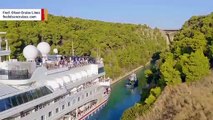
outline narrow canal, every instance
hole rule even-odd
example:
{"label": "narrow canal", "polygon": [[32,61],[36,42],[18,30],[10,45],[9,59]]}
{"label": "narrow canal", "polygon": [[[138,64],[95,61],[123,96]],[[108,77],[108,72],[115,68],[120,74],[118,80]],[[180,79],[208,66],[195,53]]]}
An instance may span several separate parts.
{"label": "narrow canal", "polygon": [[121,117],[124,111],[135,104],[137,102],[140,100],[141,88],[145,80],[144,79],[144,70],[143,68],[137,71],[137,76],[139,79],[139,87],[138,87],[134,89],[129,89],[125,87],[126,79],[128,78],[124,78],[116,83],[112,85],[112,92],[110,96],[109,100],[106,106],[101,110],[92,116],[89,120],[119,120]]}

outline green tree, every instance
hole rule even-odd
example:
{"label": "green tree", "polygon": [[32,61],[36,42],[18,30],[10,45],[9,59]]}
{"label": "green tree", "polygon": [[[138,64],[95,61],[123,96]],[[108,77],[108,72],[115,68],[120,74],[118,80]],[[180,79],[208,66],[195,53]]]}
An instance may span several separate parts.
{"label": "green tree", "polygon": [[175,67],[176,63],[174,59],[173,58],[173,54],[169,53],[166,59],[165,60],[165,61],[160,67],[161,78],[167,83],[165,84],[169,84],[173,85],[176,84],[181,83],[181,80],[180,73]]}
{"label": "green tree", "polygon": [[205,57],[202,51],[199,50],[197,51],[196,52],[189,55],[187,54],[183,54],[185,55],[181,56],[180,60],[180,64],[182,69],[182,73],[183,73],[185,77],[184,79],[188,82],[189,82],[201,79],[201,78],[209,73],[209,62],[207,57]]}

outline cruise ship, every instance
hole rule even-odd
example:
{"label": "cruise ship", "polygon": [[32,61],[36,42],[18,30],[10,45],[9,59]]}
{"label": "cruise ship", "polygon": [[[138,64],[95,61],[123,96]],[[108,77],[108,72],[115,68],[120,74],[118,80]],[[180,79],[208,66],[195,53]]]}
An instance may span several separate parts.
{"label": "cruise ship", "polygon": [[3,120],[81,120],[88,119],[96,112],[106,105],[107,102],[110,95],[110,78],[105,77],[103,59],[95,59],[88,56],[79,57],[58,55],[58,50],[54,49],[54,55],[49,55],[50,49],[50,45],[46,42],[40,42],[37,46],[29,45],[24,48],[23,54],[27,61],[18,61],[15,59],[10,59],[10,51],[7,39],[0,38],[0,119]]}

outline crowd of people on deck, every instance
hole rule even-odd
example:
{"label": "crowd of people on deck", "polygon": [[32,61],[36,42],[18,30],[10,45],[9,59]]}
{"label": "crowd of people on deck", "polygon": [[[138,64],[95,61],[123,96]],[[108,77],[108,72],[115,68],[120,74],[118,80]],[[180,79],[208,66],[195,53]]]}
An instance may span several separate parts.
{"label": "crowd of people on deck", "polygon": [[36,61],[37,65],[41,65],[39,64],[44,63],[42,64],[48,68],[46,69],[52,69],[66,67],[71,68],[79,66],[82,66],[88,64],[95,64],[96,62],[97,61],[93,58],[88,56],[80,56],[82,57],[76,56],[69,56],[71,57],[65,56],[61,56],[60,58],[56,58],[53,60],[45,60],[45,62],[41,60],[43,59],[40,58],[36,59]]}
{"label": "crowd of people on deck", "polygon": [[91,64],[95,63],[95,59],[91,58],[92,57],[87,57],[83,56],[83,57],[74,56],[70,57],[62,56],[58,62],[60,62],[58,64],[60,67],[67,66],[72,68],[73,67],[81,66],[87,64]]}

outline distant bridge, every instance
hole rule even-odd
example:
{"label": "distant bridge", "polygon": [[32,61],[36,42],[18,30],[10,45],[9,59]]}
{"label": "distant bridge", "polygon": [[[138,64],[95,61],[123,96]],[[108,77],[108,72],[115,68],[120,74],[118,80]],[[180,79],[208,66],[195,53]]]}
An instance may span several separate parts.
{"label": "distant bridge", "polygon": [[166,39],[166,41],[168,45],[171,44],[171,43],[174,39],[175,34],[180,30],[178,29],[162,29],[160,30],[162,34],[163,34]]}

